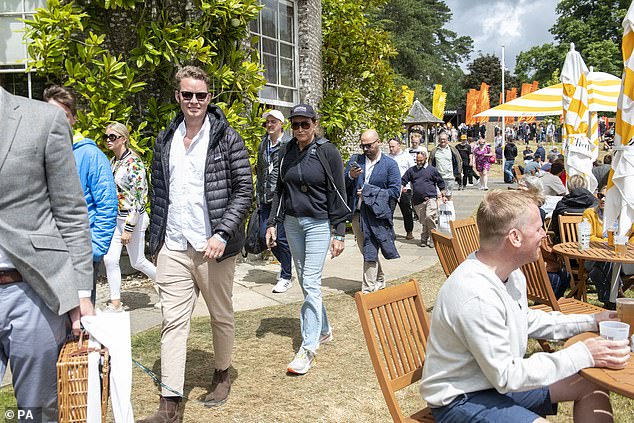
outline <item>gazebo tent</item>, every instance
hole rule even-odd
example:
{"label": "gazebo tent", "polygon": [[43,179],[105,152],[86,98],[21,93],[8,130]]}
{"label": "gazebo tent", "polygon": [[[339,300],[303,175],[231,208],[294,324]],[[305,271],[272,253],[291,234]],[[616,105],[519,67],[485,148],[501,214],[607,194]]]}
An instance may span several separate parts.
{"label": "gazebo tent", "polygon": [[[444,123],[444,121],[440,119],[435,116],[426,108],[422,105],[420,101],[416,99],[413,103],[405,122],[404,126],[406,127],[408,135],[408,144],[409,142],[409,135],[412,127],[419,125],[425,127],[425,136],[427,133],[428,127],[431,125]],[[429,142],[426,135],[425,139]]]}

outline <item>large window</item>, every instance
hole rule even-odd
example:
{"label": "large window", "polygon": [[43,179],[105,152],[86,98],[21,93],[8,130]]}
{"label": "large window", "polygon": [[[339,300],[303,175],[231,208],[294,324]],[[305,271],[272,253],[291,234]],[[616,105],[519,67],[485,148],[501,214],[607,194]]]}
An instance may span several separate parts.
{"label": "large window", "polygon": [[0,0],[0,85],[13,93],[30,97],[32,90],[30,74],[25,73],[27,65],[27,54],[26,45],[23,39],[25,24],[20,20],[31,18],[36,8],[46,7],[46,0]]}
{"label": "large window", "polygon": [[251,33],[260,37],[257,47],[260,53],[260,59],[265,71],[266,84],[260,92],[260,98],[261,102],[272,105],[284,107],[290,107],[298,102],[297,54],[296,11],[295,1],[285,0],[261,0],[263,7],[257,20],[251,22]]}

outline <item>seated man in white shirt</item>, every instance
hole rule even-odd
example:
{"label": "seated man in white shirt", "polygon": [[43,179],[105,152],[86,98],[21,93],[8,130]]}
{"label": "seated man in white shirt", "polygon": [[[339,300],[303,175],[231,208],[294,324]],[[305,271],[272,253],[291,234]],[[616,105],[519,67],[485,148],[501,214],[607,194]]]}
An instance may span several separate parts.
{"label": "seated man in white shirt", "polygon": [[585,331],[597,331],[599,321],[615,319],[616,315],[608,311],[592,315],[564,315],[555,312],[549,313],[528,308],[526,293],[526,280],[520,269],[522,265],[536,260],[541,241],[545,235],[537,206],[529,194],[513,191],[494,191],[486,195],[477,212],[481,248],[458,267],[441,288],[432,314],[431,329],[421,387],[422,398],[432,407],[432,412],[439,423],[476,421],[505,422],[545,422],[544,415],[556,414],[557,402],[574,401],[574,422],[612,422],[612,410],[607,392],[576,374],[585,367],[624,368],[629,357],[628,341],[609,341],[598,337],[589,339],[554,353],[537,352],[525,359],[528,338],[564,339]]}

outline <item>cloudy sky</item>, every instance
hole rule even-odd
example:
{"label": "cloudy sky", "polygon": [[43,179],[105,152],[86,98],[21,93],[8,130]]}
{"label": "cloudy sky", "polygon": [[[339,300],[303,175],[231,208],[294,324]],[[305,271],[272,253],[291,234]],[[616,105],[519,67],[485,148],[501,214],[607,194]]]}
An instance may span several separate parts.
{"label": "cloudy sky", "polygon": [[474,48],[470,62],[474,58],[478,56],[478,51],[487,54],[501,55],[501,45],[505,44],[505,57],[506,67],[513,71],[515,64],[515,58],[518,53],[529,49],[530,47],[553,41],[553,37],[548,30],[555,23],[556,17],[555,9],[559,0],[444,0],[453,13],[453,19],[447,27],[461,35],[470,35],[474,41]]}

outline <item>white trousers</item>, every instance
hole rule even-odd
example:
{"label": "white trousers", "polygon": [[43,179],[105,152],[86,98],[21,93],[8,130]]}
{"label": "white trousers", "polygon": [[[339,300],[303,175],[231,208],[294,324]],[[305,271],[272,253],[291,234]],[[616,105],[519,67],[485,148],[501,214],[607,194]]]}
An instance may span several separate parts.
{"label": "white trousers", "polygon": [[[104,258],[104,263],[108,282],[110,289],[110,300],[120,300],[121,276],[121,272],[119,263],[123,245],[121,241],[121,236],[124,230],[125,218],[117,218],[117,225],[108,251]],[[126,246],[130,261],[131,266],[135,269],[142,272],[155,282],[156,277],[156,268],[145,256],[144,250],[145,244],[145,232],[149,223],[148,213],[144,213],[139,219],[129,242]]]}

